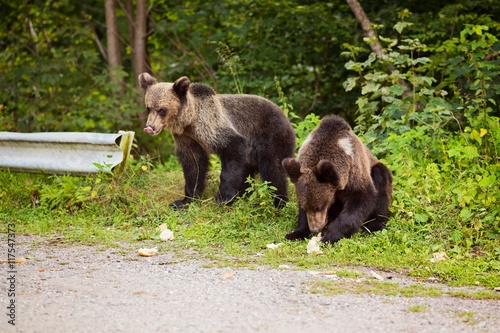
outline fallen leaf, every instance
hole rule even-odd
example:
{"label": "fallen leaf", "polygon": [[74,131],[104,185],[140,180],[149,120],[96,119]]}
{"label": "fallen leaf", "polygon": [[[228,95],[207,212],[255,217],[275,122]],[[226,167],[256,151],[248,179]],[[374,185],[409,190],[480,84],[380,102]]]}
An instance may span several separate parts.
{"label": "fallen leaf", "polygon": [[38,268],[37,273],[41,273],[45,272],[45,269],[39,269]]}

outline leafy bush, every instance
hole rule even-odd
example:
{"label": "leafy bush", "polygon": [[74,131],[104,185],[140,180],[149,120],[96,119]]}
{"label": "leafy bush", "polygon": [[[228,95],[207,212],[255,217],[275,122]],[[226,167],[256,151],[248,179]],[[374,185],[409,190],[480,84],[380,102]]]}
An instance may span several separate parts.
{"label": "leafy bush", "polygon": [[[382,157],[394,173],[394,191],[392,209],[395,224],[411,223],[432,237],[429,244],[433,250],[448,251],[457,256],[487,256],[494,260],[499,258],[500,220],[500,162],[498,153],[500,149],[500,128],[497,102],[500,75],[498,60],[487,58],[494,48],[498,48],[498,39],[487,32],[487,26],[467,26],[460,34],[460,39],[453,38],[437,48],[430,48],[420,43],[418,39],[405,38],[400,41],[393,39],[379,38],[380,42],[386,43],[386,54],[378,59],[373,53],[363,63],[352,60],[346,63],[346,68],[357,72],[358,76],[349,79],[343,84],[348,91],[359,85],[361,93],[357,101],[359,115],[356,128],[378,156]],[[345,55],[356,57],[355,51],[351,46]],[[425,51],[429,51],[427,56],[418,56]],[[404,26],[396,24],[401,33]]]}

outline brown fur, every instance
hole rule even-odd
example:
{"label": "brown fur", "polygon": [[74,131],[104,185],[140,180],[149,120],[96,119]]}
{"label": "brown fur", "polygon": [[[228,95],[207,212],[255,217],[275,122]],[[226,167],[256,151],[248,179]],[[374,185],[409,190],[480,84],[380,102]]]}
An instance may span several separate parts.
{"label": "brown fur", "polygon": [[369,150],[359,139],[344,120],[336,116],[324,117],[318,126],[313,130],[300,149],[297,158],[287,158],[282,162],[295,187],[300,208],[298,226],[294,232],[286,236],[290,239],[306,238],[311,232],[322,232],[322,240],[328,242],[334,242],[343,237],[348,237],[355,233],[367,219],[373,219],[368,226],[377,230],[383,227],[387,218],[392,190],[392,176],[389,170],[371,154]]}
{"label": "brown fur", "polygon": [[182,77],[173,83],[159,83],[146,72],[139,76],[140,83],[145,92],[145,102],[148,112],[148,117],[145,131],[155,136],[165,129],[170,130],[174,135],[177,156],[182,164],[186,181],[185,198],[174,203],[175,207],[181,207],[200,195],[204,190],[206,173],[208,169],[208,155],[214,153],[220,156],[222,164],[221,183],[217,197],[219,203],[229,202],[247,187],[245,183],[247,177],[259,171],[263,180],[270,181],[277,189],[277,205],[287,200],[286,175],[281,163],[284,158],[293,156],[295,144],[295,135],[290,123],[280,108],[273,103],[261,97],[253,95],[241,95],[218,94],[209,86],[197,83],[191,83],[187,77]]}

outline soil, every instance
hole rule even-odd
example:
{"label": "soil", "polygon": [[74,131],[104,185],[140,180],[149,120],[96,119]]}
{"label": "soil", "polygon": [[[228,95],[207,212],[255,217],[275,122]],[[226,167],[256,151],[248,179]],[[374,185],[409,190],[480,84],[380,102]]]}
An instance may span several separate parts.
{"label": "soil", "polygon": [[[329,296],[313,293],[308,282],[314,280],[341,280],[346,278],[311,271],[295,270],[285,266],[280,269],[261,268],[249,269],[215,267],[211,261],[181,258],[173,252],[159,252],[153,257],[138,257],[136,244],[113,249],[100,246],[73,246],[56,241],[28,236],[17,236],[16,256],[27,258],[26,262],[15,265],[15,298],[8,297],[9,281],[8,264],[0,264],[3,272],[0,293],[2,309],[0,332],[285,332],[416,332],[497,332],[500,325],[500,300],[471,300],[448,296],[432,297],[403,297],[345,293]],[[15,326],[10,325],[7,306],[15,299]],[[395,283],[416,283],[407,277],[391,275]],[[367,273],[366,278],[388,278],[388,272]],[[7,244],[2,234],[2,253],[7,254]]]}

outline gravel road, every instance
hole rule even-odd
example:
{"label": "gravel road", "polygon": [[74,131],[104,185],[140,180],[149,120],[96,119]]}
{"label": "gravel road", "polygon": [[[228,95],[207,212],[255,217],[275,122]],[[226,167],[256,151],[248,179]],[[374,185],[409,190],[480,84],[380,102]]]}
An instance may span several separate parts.
{"label": "gravel road", "polygon": [[[416,332],[497,332],[500,325],[500,301],[486,300],[467,300],[446,296],[430,298],[418,297],[409,298],[392,296],[343,294],[328,296],[311,293],[305,282],[320,279],[339,279],[316,272],[261,268],[255,269],[216,268],[207,261],[176,258],[175,253],[160,253],[152,257],[138,257],[136,246],[123,249],[110,249],[88,246],[71,246],[34,237],[18,236],[16,246],[17,257],[22,256],[28,260],[15,266],[15,326],[10,325],[7,306],[12,298],[8,296],[8,264],[1,264],[3,273],[0,297],[3,311],[0,323],[0,332],[286,332]],[[7,254],[6,235],[2,235],[2,253]]]}

